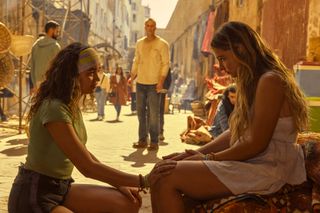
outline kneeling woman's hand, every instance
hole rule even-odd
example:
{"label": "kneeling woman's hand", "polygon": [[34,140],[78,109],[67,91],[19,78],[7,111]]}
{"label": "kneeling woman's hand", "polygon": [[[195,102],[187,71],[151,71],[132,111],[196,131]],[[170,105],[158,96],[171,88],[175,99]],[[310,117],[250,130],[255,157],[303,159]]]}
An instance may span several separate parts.
{"label": "kneeling woman's hand", "polygon": [[177,162],[172,160],[164,160],[159,162],[158,162],[154,167],[148,176],[148,180],[150,185],[154,185],[160,178],[169,174],[172,172],[172,168],[173,170],[176,166]]}
{"label": "kneeling woman's hand", "polygon": [[138,190],[137,188],[121,186],[122,187],[118,187],[118,190],[128,198],[134,202],[134,203],[138,202],[140,207],[141,207],[142,203],[142,197],[139,195]]}

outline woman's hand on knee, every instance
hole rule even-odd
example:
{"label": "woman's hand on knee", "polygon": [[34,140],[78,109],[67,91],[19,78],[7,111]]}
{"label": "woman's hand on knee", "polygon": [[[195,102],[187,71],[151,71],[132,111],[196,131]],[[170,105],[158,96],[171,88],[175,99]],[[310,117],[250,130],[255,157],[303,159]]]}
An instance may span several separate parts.
{"label": "woman's hand on knee", "polygon": [[138,192],[138,189],[136,188],[131,187],[127,187],[121,186],[122,187],[118,187],[118,190],[127,197],[127,198],[135,203],[138,203],[139,205],[140,208],[142,204],[142,199]]}
{"label": "woman's hand on knee", "polygon": [[194,150],[186,150],[186,154],[187,152],[190,156],[184,159],[185,160],[205,160],[205,155],[198,151]]}
{"label": "woman's hand on knee", "polygon": [[154,166],[154,167],[148,176],[148,180],[151,186],[155,184],[161,178],[167,175],[169,175],[176,166],[177,162],[173,160],[164,160],[159,162]]}
{"label": "woman's hand on knee", "polygon": [[162,160],[173,160],[178,161],[183,160],[188,157],[191,156],[190,154],[185,152],[180,152],[182,153],[173,153],[169,155],[161,157],[164,159]]}

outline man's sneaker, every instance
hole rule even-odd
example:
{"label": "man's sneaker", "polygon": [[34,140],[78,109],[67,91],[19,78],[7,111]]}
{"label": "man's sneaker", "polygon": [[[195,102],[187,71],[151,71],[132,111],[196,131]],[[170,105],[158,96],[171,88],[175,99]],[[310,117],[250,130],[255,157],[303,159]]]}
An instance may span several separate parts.
{"label": "man's sneaker", "polygon": [[159,141],[164,141],[165,139],[164,135],[161,133],[161,135],[160,133],[158,137]]}
{"label": "man's sneaker", "polygon": [[147,148],[148,144],[147,142],[143,140],[139,140],[138,142],[133,143],[133,148]]}
{"label": "man's sneaker", "polygon": [[147,149],[149,151],[154,151],[159,149],[158,143],[150,143],[150,144]]}

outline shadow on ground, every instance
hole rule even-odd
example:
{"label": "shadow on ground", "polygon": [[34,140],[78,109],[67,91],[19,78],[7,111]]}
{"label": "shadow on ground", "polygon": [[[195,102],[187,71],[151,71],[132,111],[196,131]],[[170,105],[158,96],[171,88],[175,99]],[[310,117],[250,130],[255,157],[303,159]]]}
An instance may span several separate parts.
{"label": "shadow on ground", "polygon": [[120,120],[107,120],[104,122],[111,123],[122,123],[124,121]]}
{"label": "shadow on ground", "polygon": [[10,137],[15,135],[19,134],[19,125],[15,124],[10,124],[12,123],[3,122],[5,123],[0,123],[0,130],[1,128],[0,136],[0,140],[4,138]]}
{"label": "shadow on ground", "polygon": [[28,138],[23,138],[25,139],[15,139],[7,141],[10,145],[17,145],[14,147],[10,147],[12,148],[5,149],[0,152],[2,154],[4,154],[8,156],[20,156],[25,155],[27,154],[28,144]]}
{"label": "shadow on ground", "polygon": [[1,132],[0,139],[0,140],[6,138],[14,136],[19,134],[17,130],[17,132],[13,131],[8,132],[10,131],[4,131],[6,132]]}
{"label": "shadow on ground", "polygon": [[147,149],[144,149],[140,148],[135,151],[127,156],[122,156],[125,161],[130,161],[135,163],[130,166],[135,167],[141,167],[145,166],[145,163],[156,163],[160,161],[161,159],[157,157],[157,151],[148,151],[147,154],[143,154],[143,152]]}
{"label": "shadow on ground", "polygon": [[137,116],[137,114],[135,113],[132,113],[128,114],[124,114],[124,116]]}
{"label": "shadow on ground", "polygon": [[5,122],[4,123],[0,123],[0,128],[3,128],[15,130],[19,130],[19,125],[17,124],[13,124]]}

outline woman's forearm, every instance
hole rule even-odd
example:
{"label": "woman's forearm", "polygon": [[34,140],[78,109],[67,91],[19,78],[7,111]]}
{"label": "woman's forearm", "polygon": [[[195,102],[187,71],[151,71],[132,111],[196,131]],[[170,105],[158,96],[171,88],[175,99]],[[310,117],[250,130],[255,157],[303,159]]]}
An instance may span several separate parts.
{"label": "woman's forearm", "polygon": [[252,141],[244,141],[240,143],[229,148],[214,154],[214,159],[218,161],[242,161],[250,159],[256,156],[261,153],[268,147],[268,143],[255,143]]}
{"label": "woman's forearm", "polygon": [[87,177],[107,183],[115,187],[122,186],[140,187],[139,186],[140,184],[138,175],[129,174],[110,167],[99,162],[95,161],[91,165],[87,167],[86,171],[81,173]]}
{"label": "woman's forearm", "polygon": [[230,132],[231,131],[227,130],[224,132],[212,141],[209,143],[203,146],[196,151],[198,151],[204,154],[207,154],[213,152],[213,153],[220,152],[229,148],[230,139],[231,137]]}

